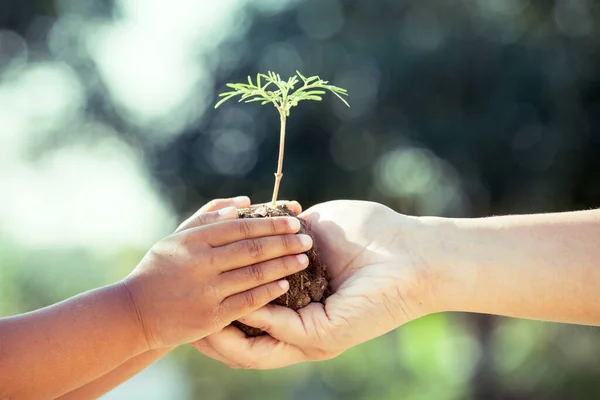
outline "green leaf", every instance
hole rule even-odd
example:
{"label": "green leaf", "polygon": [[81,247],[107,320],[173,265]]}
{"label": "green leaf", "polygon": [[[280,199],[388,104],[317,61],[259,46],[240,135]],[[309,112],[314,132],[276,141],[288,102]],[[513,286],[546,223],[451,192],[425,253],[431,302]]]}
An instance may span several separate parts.
{"label": "green leaf", "polygon": [[[291,108],[297,106],[299,102],[305,100],[322,101],[322,97],[327,91],[331,92],[342,101],[345,105],[349,107],[348,102],[341,96],[348,96],[346,89],[340,88],[332,85],[328,85],[328,81],[321,80],[319,76],[306,77],[296,69],[296,74],[288,78],[287,81],[281,79],[280,74],[268,70],[266,74],[260,73],[256,73],[256,85],[253,83],[251,75],[247,77],[248,83],[227,83],[226,86],[234,90],[219,94],[218,96],[223,98],[214,106],[217,108],[226,101],[236,96],[240,96],[238,101],[247,103],[256,102],[261,102],[261,105],[271,103],[281,112],[289,115]],[[304,85],[296,89],[296,86],[301,80]],[[271,85],[275,85],[275,90],[267,90]]]}
{"label": "green leaf", "polygon": [[330,91],[346,94],[348,90],[334,86],[327,86],[327,89],[332,90]]}
{"label": "green leaf", "polygon": [[303,92],[306,93],[308,95],[318,95],[325,94],[326,92],[322,90],[310,90],[312,91]]}
{"label": "green leaf", "polygon": [[346,100],[340,96],[337,92],[333,92],[333,94],[339,98],[346,106],[350,108],[350,106]]}
{"label": "green leaf", "polygon": [[214,108],[216,109],[225,102],[235,96],[236,95],[232,95],[227,97],[226,97],[222,99],[216,104]]}
{"label": "green leaf", "polygon": [[[262,101],[265,99],[262,97],[258,97],[244,101],[247,103]],[[268,99],[267,102],[269,102]]]}

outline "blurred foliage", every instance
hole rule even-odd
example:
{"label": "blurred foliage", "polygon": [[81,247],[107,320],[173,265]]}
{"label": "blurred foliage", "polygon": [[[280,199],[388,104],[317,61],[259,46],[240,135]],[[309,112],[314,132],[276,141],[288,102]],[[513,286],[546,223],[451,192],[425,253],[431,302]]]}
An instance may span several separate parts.
{"label": "blurred foliage", "polygon": [[[167,208],[175,210],[179,220],[210,198],[248,193],[257,202],[269,201],[277,159],[278,121],[274,114],[257,106],[226,104],[214,112],[211,107],[226,82],[244,80],[247,75],[274,70],[286,78],[298,70],[328,78],[332,84],[349,89],[351,109],[331,99],[299,108],[289,120],[285,167],[280,198],[297,199],[305,206],[337,198],[367,199],[382,202],[404,213],[455,216],[554,211],[597,207],[600,203],[600,66],[599,3],[592,0],[473,0],[451,1],[385,0],[257,0],[138,2],[131,0],[4,0],[0,6],[0,103],[6,113],[0,115],[4,139],[28,133],[23,152],[28,163],[40,163],[56,150],[75,143],[91,147],[107,136],[129,145],[133,155],[140,155]],[[400,399],[594,399],[600,397],[600,338],[596,329],[472,315],[432,315],[349,351],[335,360],[265,372],[232,370],[182,347],[171,356],[184,364],[191,398],[245,399]],[[5,315],[37,308],[91,287],[111,282],[130,271],[144,252],[134,245],[103,254],[83,247],[54,249],[14,243],[15,231],[1,229],[0,312]],[[10,178],[12,150],[0,149],[0,171]],[[6,110],[7,105],[21,111],[24,122]]]}

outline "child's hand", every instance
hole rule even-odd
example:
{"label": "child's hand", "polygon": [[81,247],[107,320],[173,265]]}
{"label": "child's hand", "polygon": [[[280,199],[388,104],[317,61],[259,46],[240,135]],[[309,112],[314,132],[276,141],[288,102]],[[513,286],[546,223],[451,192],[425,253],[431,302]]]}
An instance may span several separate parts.
{"label": "child's hand", "polygon": [[[287,281],[280,279],[307,267],[308,259],[303,253],[311,248],[312,242],[309,236],[296,234],[301,226],[296,218],[284,217],[257,219],[237,219],[237,208],[250,206],[250,200],[244,197],[234,199],[212,201],[181,225],[175,233],[154,245],[137,267],[123,282],[130,293],[150,349],[187,343],[201,338],[225,327],[235,320],[259,308],[285,293],[289,287]],[[299,208],[298,204],[289,203],[292,208]]]}

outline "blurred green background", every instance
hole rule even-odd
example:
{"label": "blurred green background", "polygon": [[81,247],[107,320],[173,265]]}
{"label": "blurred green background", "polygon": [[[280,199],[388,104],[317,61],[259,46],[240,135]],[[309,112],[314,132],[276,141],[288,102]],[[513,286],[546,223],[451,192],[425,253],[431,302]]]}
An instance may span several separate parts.
{"label": "blurred green background", "polygon": [[[600,5],[593,0],[5,0],[0,3],[0,316],[32,310],[125,276],[154,242],[172,231],[178,222],[211,198],[246,194],[256,202],[269,201],[276,164],[279,120],[273,108],[229,103],[214,111],[212,105],[226,82],[244,80],[246,75],[273,70],[286,77],[297,69],[307,75],[317,75],[349,90],[350,110],[330,95],[321,103],[305,102],[290,116],[281,198],[298,199],[306,208],[318,202],[342,198],[375,200],[408,214],[466,217],[496,214],[557,211],[597,207],[600,201]],[[453,314],[429,316],[354,349],[333,360],[264,372],[231,370],[184,346],[104,398],[109,399],[523,399],[600,399],[600,335],[598,329],[495,317]]]}

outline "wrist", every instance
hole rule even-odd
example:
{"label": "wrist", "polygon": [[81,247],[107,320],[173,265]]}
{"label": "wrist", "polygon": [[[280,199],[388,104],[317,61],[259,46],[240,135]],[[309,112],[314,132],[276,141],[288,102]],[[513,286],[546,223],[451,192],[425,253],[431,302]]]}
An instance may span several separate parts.
{"label": "wrist", "polygon": [[468,233],[457,219],[437,217],[410,217],[414,222],[413,228],[410,235],[411,241],[407,250],[411,256],[411,260],[414,266],[419,284],[420,303],[424,314],[428,314],[449,311],[466,311],[464,302],[472,295],[468,292],[475,287],[476,270],[469,272],[470,265],[465,258],[464,243],[469,243]]}
{"label": "wrist", "polygon": [[394,227],[391,251],[394,268],[390,270],[395,283],[397,297],[396,301],[402,305],[401,310],[405,315],[399,320],[413,320],[429,314],[439,312],[438,286],[436,276],[441,274],[441,270],[435,269],[439,264],[433,260],[440,258],[433,255],[434,251],[438,252],[440,247],[437,243],[439,235],[438,226],[445,222],[441,219],[437,219],[409,216],[396,212],[390,225]]}
{"label": "wrist", "polygon": [[124,307],[127,311],[133,332],[135,332],[136,343],[142,348],[142,353],[150,350],[154,350],[159,347],[154,345],[154,341],[150,340],[144,321],[136,300],[133,281],[126,279],[115,284],[121,295],[124,300]]}

